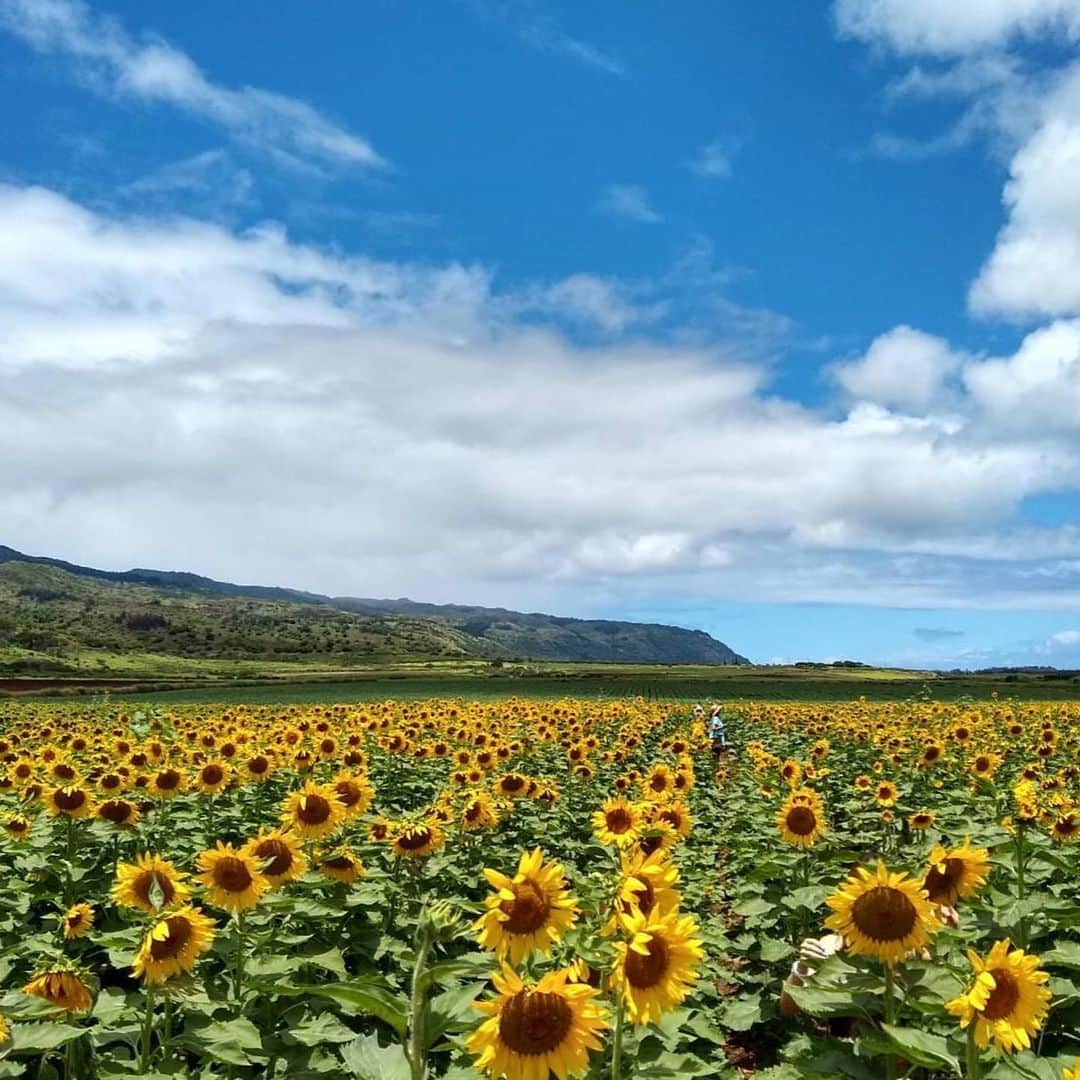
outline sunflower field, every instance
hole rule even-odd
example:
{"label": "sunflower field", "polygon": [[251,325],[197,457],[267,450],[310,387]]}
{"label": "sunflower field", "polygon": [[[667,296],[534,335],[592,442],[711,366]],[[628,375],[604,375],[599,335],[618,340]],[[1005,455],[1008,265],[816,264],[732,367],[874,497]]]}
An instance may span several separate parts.
{"label": "sunflower field", "polygon": [[1080,759],[1080,706],[1002,703],[742,704],[726,709],[727,747],[712,749],[706,710],[683,704],[630,700],[389,701],[380,705],[136,710],[106,704],[0,705],[0,1077],[262,1077],[378,1080],[735,1077],[799,1080],[962,1077],[1080,1079]]}

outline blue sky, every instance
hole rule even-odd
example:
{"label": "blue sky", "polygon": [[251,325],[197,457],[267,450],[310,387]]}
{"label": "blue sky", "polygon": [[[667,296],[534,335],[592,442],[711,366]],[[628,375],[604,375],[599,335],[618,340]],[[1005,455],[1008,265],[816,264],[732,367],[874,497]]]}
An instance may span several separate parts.
{"label": "blue sky", "polygon": [[497,603],[574,614],[657,618],[703,627],[758,661],[847,657],[917,666],[1080,662],[1080,65],[1080,0],[993,0],[964,11],[921,0],[579,5],[538,0],[273,4],[255,25],[244,5],[0,0],[0,95],[15,103],[0,122],[0,511],[10,545],[104,566],[157,565],[338,593]]}

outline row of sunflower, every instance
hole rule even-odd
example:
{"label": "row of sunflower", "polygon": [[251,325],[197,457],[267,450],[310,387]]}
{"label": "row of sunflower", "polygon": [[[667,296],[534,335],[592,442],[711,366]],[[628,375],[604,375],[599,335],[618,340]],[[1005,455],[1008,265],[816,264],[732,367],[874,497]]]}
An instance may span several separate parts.
{"label": "row of sunflower", "polygon": [[378,705],[147,711],[81,706],[8,705],[0,720],[0,1076],[42,1075],[343,1076],[406,1078],[489,1076],[528,1080],[577,1075],[722,1075],[714,984],[723,937],[699,917],[714,891],[715,836],[693,827],[718,799],[701,722],[685,710],[639,699],[623,701],[385,702]]}

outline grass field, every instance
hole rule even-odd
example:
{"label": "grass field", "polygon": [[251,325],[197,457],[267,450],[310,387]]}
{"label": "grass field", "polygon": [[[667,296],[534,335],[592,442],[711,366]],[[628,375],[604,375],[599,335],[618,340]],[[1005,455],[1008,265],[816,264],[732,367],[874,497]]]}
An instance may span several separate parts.
{"label": "grass field", "polygon": [[944,701],[1014,697],[1021,700],[1064,701],[1080,699],[1080,684],[1067,677],[945,675],[884,669],[615,665],[545,664],[499,668],[478,662],[445,661],[395,664],[345,672],[283,672],[264,680],[209,681],[171,688],[118,687],[108,690],[110,698],[167,704],[228,702],[260,704],[461,697],[482,700],[516,697],[541,698],[568,696],[600,699],[639,696],[649,699],[696,701],[707,699],[821,702],[868,701],[899,701],[927,697]]}

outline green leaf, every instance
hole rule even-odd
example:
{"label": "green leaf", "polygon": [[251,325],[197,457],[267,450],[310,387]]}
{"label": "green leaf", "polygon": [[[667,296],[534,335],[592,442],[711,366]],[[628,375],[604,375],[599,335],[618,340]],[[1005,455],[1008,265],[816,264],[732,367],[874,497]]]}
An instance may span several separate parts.
{"label": "green leaf", "polygon": [[735,999],[727,1005],[720,1018],[720,1023],[731,1031],[745,1031],[762,1018],[761,1003],[760,996]]}
{"label": "green leaf", "polygon": [[198,1054],[231,1065],[251,1065],[254,1056],[261,1056],[262,1042],[260,1033],[249,1020],[239,1017],[226,1021],[214,1021],[201,1027],[192,1028],[180,1041],[184,1046]]}
{"label": "green leaf", "polygon": [[396,1044],[385,1047],[380,1046],[376,1036],[372,1034],[358,1039],[343,1046],[341,1052],[344,1063],[351,1073],[360,1080],[411,1080],[412,1073],[403,1048]]}
{"label": "green leaf", "polygon": [[59,1022],[45,1022],[41,1023],[16,1023],[11,1025],[11,1045],[8,1053],[19,1054],[41,1053],[61,1047],[85,1034],[85,1028]]}
{"label": "green leaf", "polygon": [[300,997],[312,995],[328,999],[353,1010],[357,1013],[374,1016],[392,1027],[403,1037],[407,1026],[407,1008],[402,998],[398,997],[382,982],[356,980],[349,983],[331,983],[311,985],[294,985],[256,984],[260,990],[282,997]]}
{"label": "green leaf", "polygon": [[914,1028],[904,1028],[883,1023],[879,1032],[867,1031],[860,1036],[860,1045],[880,1054],[894,1054],[905,1058],[914,1064],[933,1069],[947,1069],[957,1076],[962,1075],[960,1061],[952,1052],[946,1039]]}
{"label": "green leaf", "polygon": [[768,963],[776,963],[787,959],[793,955],[795,950],[790,944],[782,940],[763,936],[760,940],[760,955],[762,960]]}
{"label": "green leaf", "polygon": [[313,1047],[328,1043],[346,1043],[355,1039],[357,1033],[345,1025],[338,1017],[331,1013],[321,1013],[289,1028],[288,1037],[304,1046]]}

